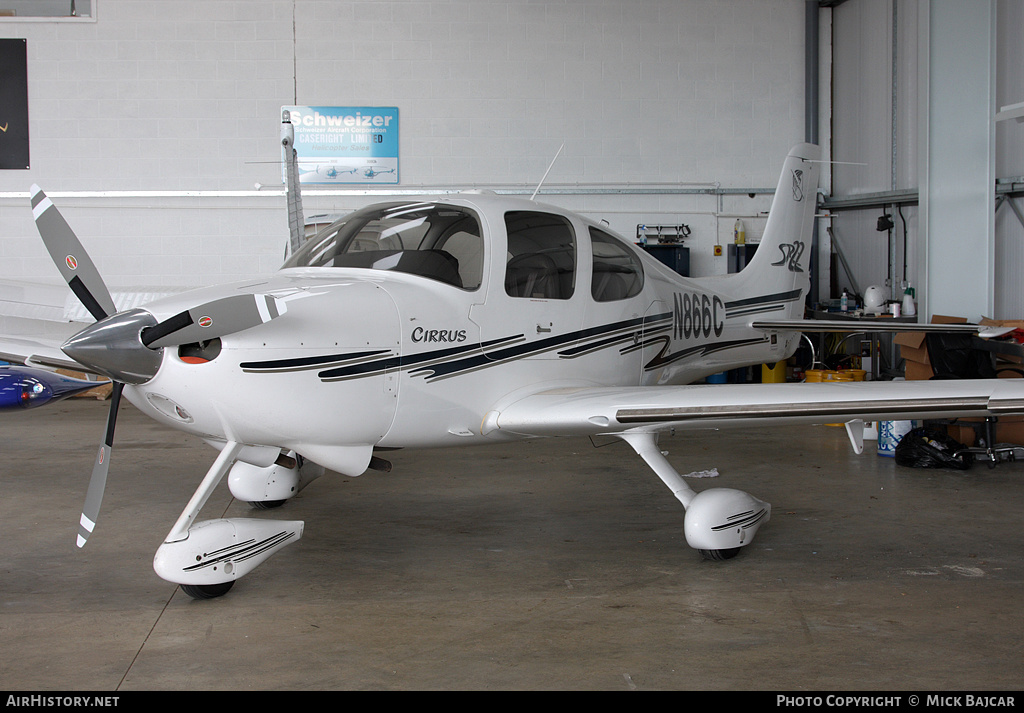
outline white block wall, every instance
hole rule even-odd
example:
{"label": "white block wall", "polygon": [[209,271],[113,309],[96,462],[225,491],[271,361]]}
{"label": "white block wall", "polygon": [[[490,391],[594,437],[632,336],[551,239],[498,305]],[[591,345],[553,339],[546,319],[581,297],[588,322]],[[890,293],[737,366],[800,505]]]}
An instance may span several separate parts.
{"label": "white block wall", "polygon": [[[896,141],[899,147],[895,180],[892,169],[892,6],[890,0],[845,3],[833,12],[833,68],[834,72],[833,151],[833,193],[843,197],[885,192],[895,189],[916,189],[917,93],[917,20],[916,2],[900,2],[897,11],[898,48],[897,57]],[[858,288],[862,291],[870,285],[885,285],[889,275],[888,234],[876,231],[877,219],[884,211],[879,208],[862,211],[845,211],[835,214],[831,227],[854,272]],[[884,210],[894,216],[898,271],[902,277],[904,219],[908,225],[909,241],[916,237],[917,207],[904,207],[902,218],[889,207]],[[853,286],[843,270],[837,270],[838,291]],[[916,253],[912,242],[908,253],[912,264]],[[902,289],[897,285],[890,288],[894,297]],[[915,274],[911,263],[908,278]]]}
{"label": "white block wall", "polygon": [[[113,286],[200,285],[271,271],[279,265],[287,234],[284,199],[257,192],[254,185],[280,187],[279,115],[282,104],[398,106],[401,115],[401,187],[535,186],[563,141],[566,147],[548,178],[549,185],[607,187],[609,196],[545,197],[602,216],[628,237],[639,223],[691,224],[694,270],[706,274],[725,271],[725,263],[710,254],[719,234],[730,236],[735,213],[755,214],[767,208],[767,198],[615,195],[617,188],[649,184],[774,187],[785,153],[803,138],[803,0],[465,0],[352,2],[341,0],[180,0],[96,0],[94,21],[24,22],[0,20],[0,36],[28,38],[31,170],[0,171],[0,278],[57,280],[32,224],[25,192],[35,182],[51,193]],[[347,211],[369,200],[344,196],[306,197],[306,213]],[[202,196],[133,195],[143,191],[200,192]],[[84,191],[120,192],[116,196],[82,197]],[[762,223],[751,220],[747,232],[756,238]]]}

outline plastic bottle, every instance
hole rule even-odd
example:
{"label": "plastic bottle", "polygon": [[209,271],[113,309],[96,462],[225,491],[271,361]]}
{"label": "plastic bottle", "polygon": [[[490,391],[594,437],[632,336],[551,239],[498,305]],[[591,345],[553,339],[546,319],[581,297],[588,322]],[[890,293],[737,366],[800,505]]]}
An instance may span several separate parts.
{"label": "plastic bottle", "polygon": [[734,225],[734,243],[737,245],[745,245],[745,228],[742,219],[737,219]]}
{"label": "plastic bottle", "polygon": [[906,316],[912,316],[916,315],[916,308],[914,300],[915,293],[914,289],[908,285],[904,293],[902,303],[902,313]]}
{"label": "plastic bottle", "polygon": [[848,291],[844,288],[841,298],[841,312],[847,312],[849,309],[849,298]]}

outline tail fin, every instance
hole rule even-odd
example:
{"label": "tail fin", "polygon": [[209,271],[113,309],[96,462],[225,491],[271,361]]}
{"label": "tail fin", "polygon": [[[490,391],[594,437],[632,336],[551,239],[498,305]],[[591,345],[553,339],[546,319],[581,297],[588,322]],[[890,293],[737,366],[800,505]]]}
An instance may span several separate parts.
{"label": "tail fin", "polygon": [[785,314],[774,316],[790,318],[803,316],[804,298],[810,286],[809,267],[814,216],[817,200],[820,149],[814,144],[798,144],[789,152],[783,167],[763,235],[755,255],[745,268],[736,276],[735,291],[754,300],[771,296],[777,304],[780,300],[786,304]]}

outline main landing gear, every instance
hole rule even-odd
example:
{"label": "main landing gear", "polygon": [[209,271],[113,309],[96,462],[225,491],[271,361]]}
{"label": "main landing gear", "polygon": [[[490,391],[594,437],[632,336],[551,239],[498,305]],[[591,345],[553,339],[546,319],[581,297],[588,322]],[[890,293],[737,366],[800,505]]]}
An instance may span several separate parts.
{"label": "main landing gear", "polygon": [[736,556],[742,547],[751,542],[760,526],[770,519],[770,505],[742,491],[728,488],[713,488],[697,493],[691,488],[666,459],[657,444],[657,432],[634,432],[621,435],[669,488],[685,508],[684,531],[688,545],[699,551],[704,559],[718,561],[730,559]]}

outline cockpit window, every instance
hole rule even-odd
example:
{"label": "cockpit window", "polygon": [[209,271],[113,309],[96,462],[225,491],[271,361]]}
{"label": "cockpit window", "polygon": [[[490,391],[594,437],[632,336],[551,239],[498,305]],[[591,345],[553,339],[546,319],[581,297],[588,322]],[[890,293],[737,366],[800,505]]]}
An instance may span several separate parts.
{"label": "cockpit window", "polygon": [[550,299],[569,299],[574,293],[576,259],[575,236],[569,221],[559,215],[530,211],[514,211],[505,214],[508,243],[505,284],[507,294],[514,297]]}
{"label": "cockpit window", "polygon": [[591,227],[590,231],[593,253],[592,296],[596,302],[607,302],[625,299],[639,294],[643,287],[643,269],[639,258],[619,240],[601,230]]}
{"label": "cockpit window", "polygon": [[473,212],[462,207],[423,202],[371,206],[354,212],[335,222],[310,239],[282,267],[353,267],[395,271],[418,275],[468,290],[476,290],[481,285],[483,270],[483,240],[479,221]]}

